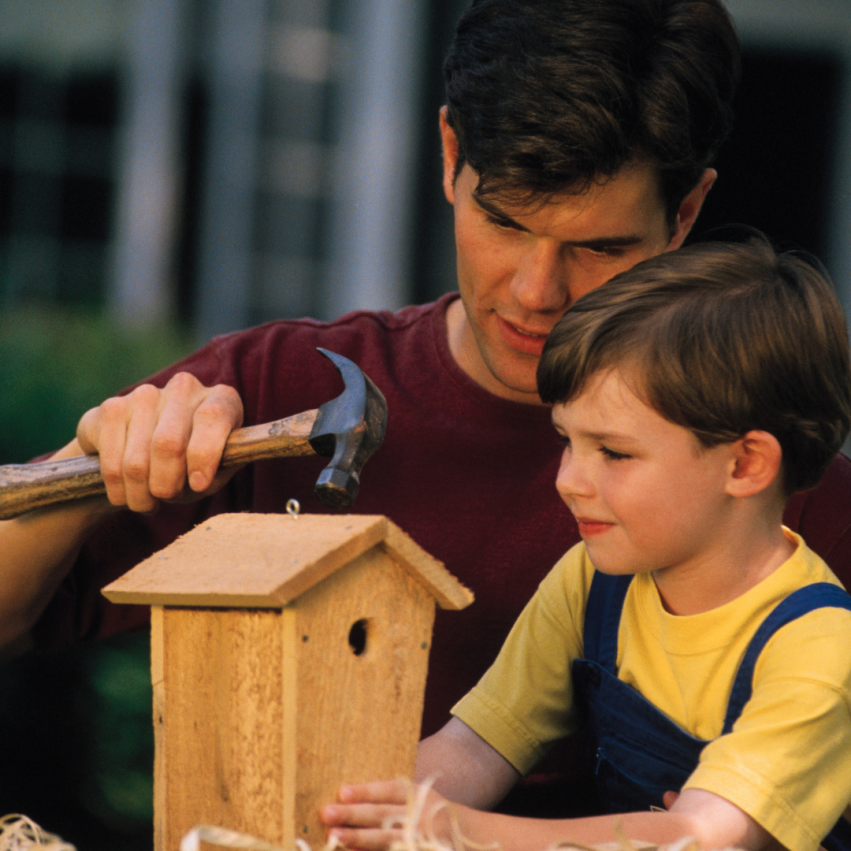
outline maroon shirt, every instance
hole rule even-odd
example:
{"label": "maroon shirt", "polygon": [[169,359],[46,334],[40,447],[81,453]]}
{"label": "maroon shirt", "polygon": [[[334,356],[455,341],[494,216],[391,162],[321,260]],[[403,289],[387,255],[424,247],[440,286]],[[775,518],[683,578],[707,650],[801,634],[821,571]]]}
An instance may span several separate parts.
{"label": "maroon shirt", "polygon": [[[575,522],[554,489],[560,450],[547,408],[507,401],[485,391],[457,367],[448,348],[444,309],[455,296],[445,296],[434,304],[407,308],[395,314],[355,312],[329,324],[309,320],[281,321],[220,338],[151,380],[161,386],[178,370],[191,371],[205,384],[226,383],[237,389],[245,405],[245,425],[271,421],[320,405],[342,391],[342,382],[331,364],[314,351],[318,345],[344,355],[359,365],[387,397],[389,413],[385,444],[365,466],[355,512],[387,515],[474,592],[477,601],[463,612],[437,612],[422,733],[431,734],[449,718],[449,708],[475,684],[497,653],[511,625],[555,561],[579,539]],[[148,621],[148,607],[113,606],[97,592],[107,583],[208,516],[225,511],[281,512],[289,498],[298,498],[304,512],[328,512],[312,495],[313,484],[327,459],[312,457],[261,462],[242,469],[221,493],[190,506],[164,506],[155,517],[118,513],[86,544],[76,564],[37,626],[36,639],[43,647],[143,626]],[[851,461],[842,455],[834,461],[818,489],[792,498],[785,519],[848,585],[851,580]]]}

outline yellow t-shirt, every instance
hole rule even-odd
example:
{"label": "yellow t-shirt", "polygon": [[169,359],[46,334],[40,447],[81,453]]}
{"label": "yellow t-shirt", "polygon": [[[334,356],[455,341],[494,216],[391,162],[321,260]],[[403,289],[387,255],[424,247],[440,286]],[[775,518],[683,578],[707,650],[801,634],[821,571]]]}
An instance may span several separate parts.
{"label": "yellow t-shirt", "polygon": [[[798,546],[792,557],[761,583],[727,604],[701,614],[677,617],[665,611],[650,574],[636,574],[625,599],[618,635],[617,674],[691,735],[710,741],[685,786],[711,791],[739,806],[791,851],[813,851],[843,812],[851,816],[851,611],[832,608],[817,609],[780,629],[767,643],[755,667],[752,696],[730,734],[720,737],[730,692],[739,662],[756,630],[776,605],[796,589],[817,582],[842,583],[797,535],[786,533]],[[570,674],[572,659],[581,658],[585,604],[594,569],[581,543],[566,554],[544,580],[515,625],[492,668],[451,711],[524,774],[535,765],[552,742],[575,731],[580,722],[574,706]]]}

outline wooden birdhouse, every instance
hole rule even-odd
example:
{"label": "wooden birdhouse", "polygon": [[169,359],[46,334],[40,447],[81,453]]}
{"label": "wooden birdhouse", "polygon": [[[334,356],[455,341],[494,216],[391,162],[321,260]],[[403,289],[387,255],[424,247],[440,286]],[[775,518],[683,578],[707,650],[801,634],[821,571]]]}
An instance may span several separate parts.
{"label": "wooden birdhouse", "polygon": [[215,824],[293,849],[296,837],[319,849],[325,840],[317,808],[333,800],[341,783],[412,775],[416,753],[435,604],[454,610],[470,604],[473,595],[390,521],[380,516],[222,514],[203,523],[108,586],[103,593],[114,603],[151,604],[155,742],[155,851],[177,851],[181,838],[197,824]]}

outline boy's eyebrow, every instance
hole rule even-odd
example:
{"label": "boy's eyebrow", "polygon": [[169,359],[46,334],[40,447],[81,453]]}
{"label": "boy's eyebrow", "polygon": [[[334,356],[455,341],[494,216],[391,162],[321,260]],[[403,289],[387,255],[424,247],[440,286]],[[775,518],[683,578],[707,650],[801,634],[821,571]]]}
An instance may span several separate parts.
{"label": "boy's eyebrow", "polygon": [[630,441],[635,439],[634,435],[630,435],[616,432],[583,432],[583,436],[602,442],[605,442],[613,439],[618,440]]}
{"label": "boy's eyebrow", "polygon": [[[593,248],[600,246],[615,247],[628,247],[642,243],[642,237],[637,234],[627,234],[625,235],[614,235],[597,237],[589,240],[577,241],[571,241],[571,246]],[[499,221],[520,231],[529,233],[528,229],[503,211],[498,206],[487,200],[474,195],[473,200],[483,211]]]}
{"label": "boy's eyebrow", "polygon": [[[634,440],[636,436],[627,434],[614,432],[588,432],[580,430],[578,433],[583,437],[602,442],[605,442],[614,439],[628,441]],[[552,424],[555,430],[560,434],[568,436],[567,431],[553,420]]]}

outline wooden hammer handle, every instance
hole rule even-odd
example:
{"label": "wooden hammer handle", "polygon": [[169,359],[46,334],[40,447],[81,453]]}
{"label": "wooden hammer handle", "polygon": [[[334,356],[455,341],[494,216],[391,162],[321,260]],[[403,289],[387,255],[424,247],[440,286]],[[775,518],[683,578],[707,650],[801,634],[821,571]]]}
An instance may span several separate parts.
{"label": "wooden hammer handle", "polygon": [[[29,464],[0,466],[0,519],[10,519],[37,508],[106,493],[105,485],[101,476],[99,459],[96,454]],[[318,412],[315,408],[275,422],[233,430],[222,453],[221,466],[229,467],[269,458],[301,456],[315,453],[308,439]]]}
{"label": "wooden hammer handle", "polygon": [[260,460],[282,457],[291,457],[315,454],[308,440],[319,410],[313,409],[273,422],[234,430],[229,437],[223,451],[221,466],[228,467]]}

